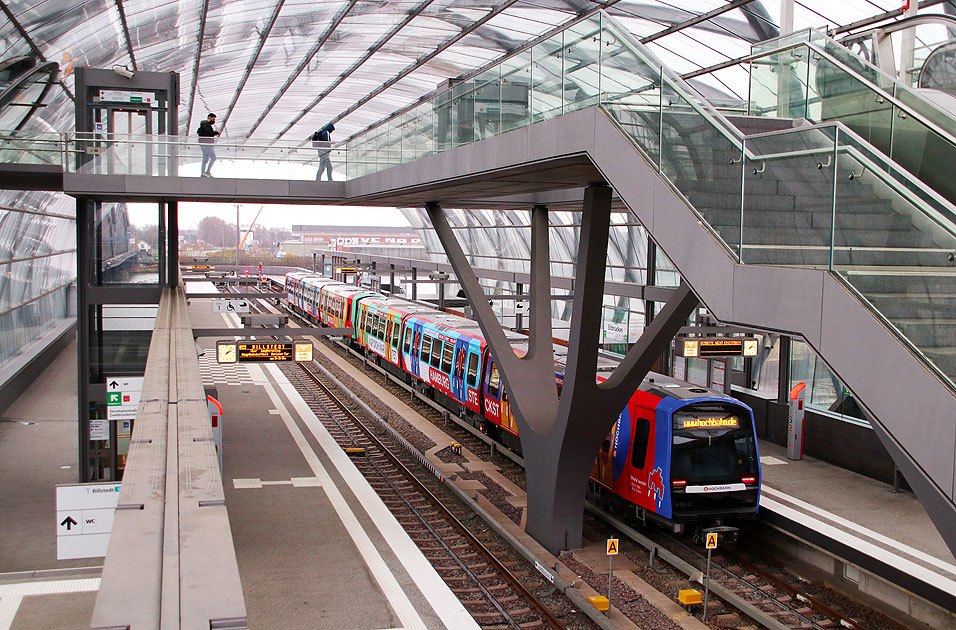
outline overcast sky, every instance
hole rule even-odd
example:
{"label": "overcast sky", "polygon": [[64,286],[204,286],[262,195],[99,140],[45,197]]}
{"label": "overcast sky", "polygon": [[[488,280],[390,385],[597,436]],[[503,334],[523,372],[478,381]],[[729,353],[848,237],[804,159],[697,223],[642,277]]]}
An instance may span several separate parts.
{"label": "overcast sky", "polygon": [[[266,227],[291,229],[291,225],[351,225],[374,226],[409,226],[408,222],[398,209],[351,206],[266,205],[265,204],[239,204],[240,225],[248,226],[262,207],[256,224]],[[215,203],[181,202],[179,206],[179,224],[181,229],[194,229],[204,216],[216,216],[234,225],[236,221],[236,204]],[[156,204],[130,203],[128,207],[131,224],[138,227],[157,224],[158,210]]]}

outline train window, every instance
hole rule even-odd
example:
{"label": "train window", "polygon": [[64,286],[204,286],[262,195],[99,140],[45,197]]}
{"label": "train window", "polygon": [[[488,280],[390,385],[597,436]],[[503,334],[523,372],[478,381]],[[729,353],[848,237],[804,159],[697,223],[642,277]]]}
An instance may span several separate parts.
{"label": "train window", "polygon": [[454,374],[456,378],[460,380],[464,378],[464,360],[466,349],[463,347],[459,347],[457,351],[455,358],[455,365]]}
{"label": "train window", "polygon": [[385,340],[391,338],[392,334],[393,322],[389,319],[387,320],[386,329]]}
{"label": "train window", "polygon": [[500,388],[500,376],[496,365],[492,362],[490,370],[488,389],[488,394],[498,399]]}
{"label": "train window", "polygon": [[380,340],[384,340],[386,337],[385,333],[386,325],[386,316],[381,316],[379,323],[379,327],[376,335]]}
{"label": "train window", "polygon": [[437,369],[440,367],[441,360],[442,354],[442,341],[435,339],[433,341],[431,358],[430,363],[431,366]]}
{"label": "train window", "polygon": [[393,328],[392,343],[393,348],[398,348],[401,334],[401,329],[400,322],[396,321]]}
{"label": "train window", "polygon": [[442,357],[441,370],[446,373],[451,373],[452,362],[454,351],[454,345],[446,342],[444,346],[444,351]]}
{"label": "train window", "polygon": [[644,469],[646,462],[650,431],[650,420],[639,417],[637,420],[632,448],[632,453],[631,464],[633,468],[640,470]]}
{"label": "train window", "polygon": [[406,327],[405,331],[404,344],[403,349],[404,347],[404,353],[408,354],[410,351],[411,340],[413,332],[411,327]]}
{"label": "train window", "polygon": [[371,334],[371,330],[373,317],[373,314],[368,314],[365,321],[365,331],[366,335]]}
{"label": "train window", "polygon": [[422,363],[427,363],[429,362],[431,346],[432,346],[432,338],[427,335],[423,336],[421,353],[420,358]]}
{"label": "train window", "polygon": [[364,329],[365,327],[366,320],[367,316],[367,308],[363,307],[361,311],[361,317],[359,327],[360,330]]}
{"label": "train window", "polygon": [[468,375],[467,382],[469,386],[474,387],[476,386],[478,367],[478,355],[474,353],[469,354]]}

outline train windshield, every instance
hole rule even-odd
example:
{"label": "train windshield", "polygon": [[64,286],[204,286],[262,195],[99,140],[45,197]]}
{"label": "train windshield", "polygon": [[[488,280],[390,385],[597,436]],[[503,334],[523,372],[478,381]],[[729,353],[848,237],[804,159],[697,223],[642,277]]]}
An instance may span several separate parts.
{"label": "train windshield", "polygon": [[684,407],[673,414],[673,437],[672,480],[683,480],[689,485],[728,482],[738,482],[743,478],[757,475],[756,451],[751,416],[746,409],[732,405],[720,403],[701,403]]}

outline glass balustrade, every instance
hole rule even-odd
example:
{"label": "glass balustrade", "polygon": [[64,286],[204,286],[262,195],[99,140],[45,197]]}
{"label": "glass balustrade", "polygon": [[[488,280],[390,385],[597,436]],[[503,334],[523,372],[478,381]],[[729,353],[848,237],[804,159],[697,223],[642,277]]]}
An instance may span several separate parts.
{"label": "glass balustrade", "polygon": [[[64,160],[68,172],[96,175],[127,175],[200,177],[204,146],[211,146],[216,158],[211,169],[212,177],[252,179],[316,180],[319,170],[321,149],[312,147],[311,143],[249,140],[242,141],[220,140],[210,145],[201,145],[195,137],[144,135],[96,134],[79,134],[66,140],[64,150],[68,157]],[[331,147],[329,157],[332,164],[333,179],[344,179],[348,166],[346,151],[340,147]]]}
{"label": "glass balustrade", "polygon": [[62,158],[63,138],[60,134],[52,133],[31,133],[27,134],[15,131],[0,130],[0,161],[7,164],[39,165],[62,166]]}
{"label": "glass balustrade", "polygon": [[[950,111],[896,80],[819,31],[803,31],[797,35],[754,46],[755,56],[750,59],[750,115],[789,118],[805,118],[813,122],[840,121],[944,197],[956,203],[956,183],[948,172],[948,165],[956,161],[956,109]],[[947,97],[955,109],[956,99]]]}

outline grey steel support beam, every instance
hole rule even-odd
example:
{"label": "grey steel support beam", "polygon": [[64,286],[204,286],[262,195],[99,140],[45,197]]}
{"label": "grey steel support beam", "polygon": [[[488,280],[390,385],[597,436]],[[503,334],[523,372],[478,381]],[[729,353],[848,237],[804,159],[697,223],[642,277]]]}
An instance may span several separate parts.
{"label": "grey steel support beam", "polygon": [[500,368],[518,425],[524,458],[528,492],[527,532],[553,553],[581,545],[584,501],[589,471],[599,446],[631,395],[698,302],[690,288],[682,284],[608,380],[600,386],[595,382],[610,220],[611,190],[605,184],[589,185],[585,194],[581,234],[578,248],[570,342],[561,400],[555,388],[540,386],[554,380],[554,361],[551,334],[549,252],[547,207],[537,205],[532,211],[530,294],[531,298],[529,348],[525,357],[515,356],[439,204],[429,203],[426,209],[459,281],[473,307],[481,329]]}
{"label": "grey steel support beam", "polygon": [[245,136],[250,138],[290,87],[311,61],[325,43],[332,35],[342,21],[356,5],[358,0],[351,0],[343,5],[330,21],[326,29],[307,52],[296,68],[276,92],[273,98],[261,113]]}
{"label": "grey steel support beam", "polygon": [[76,199],[77,256],[77,335],[78,433],[78,482],[84,483],[91,481],[90,458],[90,410],[88,386],[90,378],[90,306],[89,293],[92,246],[90,230],[92,223],[90,218],[93,211],[93,202],[85,199]]}
{"label": "grey steel support beam", "polygon": [[[209,6],[209,0],[203,0],[197,39],[197,45],[193,73],[193,80],[191,86],[189,102],[187,112],[187,130],[191,127],[198,81],[199,77],[199,71],[203,48],[203,43]],[[169,130],[168,133],[179,133],[178,129],[173,130]],[[169,108],[175,108],[171,103]]]}
{"label": "grey steel support beam", "polygon": [[167,252],[166,256],[167,270],[167,286],[174,287],[180,283],[179,264],[179,247],[178,202],[174,201],[170,201],[166,203],[166,234]]}
{"label": "grey steel support beam", "polygon": [[321,92],[287,124],[279,134],[279,138],[286,133],[316,106],[344,82],[357,70],[376,53],[403,28],[422,13],[434,0],[424,0],[411,9],[403,20],[395,25],[368,48],[364,55],[356,60]]}
{"label": "grey steel support beam", "polygon": [[123,0],[115,0],[115,4],[120,17],[122,29],[128,52],[134,71],[138,71],[139,69],[136,60],[129,31],[128,24],[123,4]]}
{"label": "grey steel support beam", "polygon": [[273,29],[280,13],[284,5],[285,0],[277,0],[268,24],[262,31],[260,35],[257,47],[247,64],[242,77],[239,82],[225,113],[222,123],[222,129],[224,130],[246,83],[248,80],[269,36]]}
{"label": "grey steel support beam", "polygon": [[485,15],[443,42],[431,52],[418,58],[413,64],[407,66],[368,94],[361,98],[348,108],[336,116],[331,122],[337,122],[362,107],[376,96],[382,93],[422,66],[426,64],[459,41],[463,39],[497,16],[516,4],[518,0],[508,0],[491,9]]}

